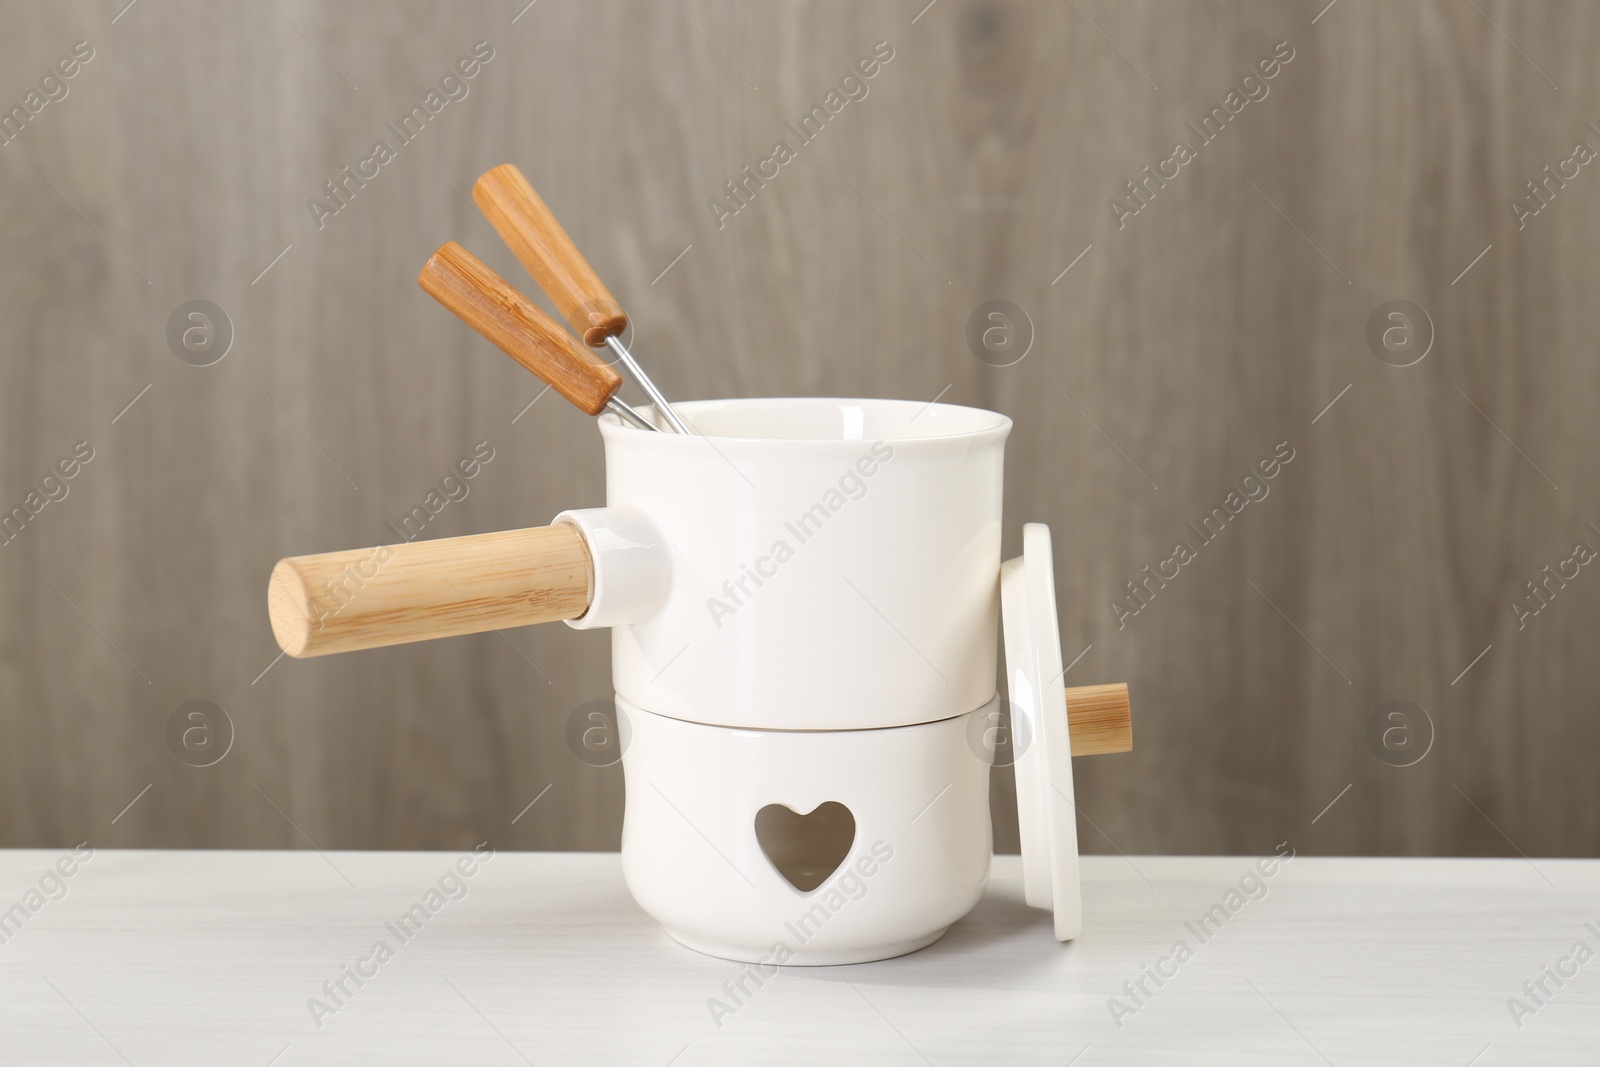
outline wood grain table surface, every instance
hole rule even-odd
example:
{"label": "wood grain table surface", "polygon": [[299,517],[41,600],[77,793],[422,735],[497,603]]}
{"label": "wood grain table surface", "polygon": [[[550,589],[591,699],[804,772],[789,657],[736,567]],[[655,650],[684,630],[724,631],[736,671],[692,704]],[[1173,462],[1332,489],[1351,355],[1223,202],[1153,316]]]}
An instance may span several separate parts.
{"label": "wood grain table surface", "polygon": [[675,945],[629,898],[616,854],[391,852],[124,851],[0,852],[0,1062],[11,1064],[243,1064],[257,1067],[365,1063],[623,1063],[662,1067],[717,1063],[1380,1064],[1600,1063],[1600,861],[1298,858],[1265,865],[1256,857],[1085,857],[1085,933],[1070,946],[1053,941],[1048,916],[1022,904],[1019,858],[997,856],[987,896],[935,946],[900,959],[850,967],[785,969],[757,984],[735,965]]}

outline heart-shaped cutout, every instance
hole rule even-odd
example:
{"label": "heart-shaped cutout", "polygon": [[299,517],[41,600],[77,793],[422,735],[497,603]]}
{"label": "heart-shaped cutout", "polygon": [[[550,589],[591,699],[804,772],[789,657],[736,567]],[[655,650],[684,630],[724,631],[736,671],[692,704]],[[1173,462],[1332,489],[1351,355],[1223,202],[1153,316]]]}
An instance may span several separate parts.
{"label": "heart-shaped cutout", "polygon": [[812,892],[837,870],[850,853],[855,838],[856,826],[852,812],[842,803],[827,801],[806,814],[798,814],[783,804],[769,804],[758,811],[755,818],[755,833],[763,853],[782,877],[803,894]]}

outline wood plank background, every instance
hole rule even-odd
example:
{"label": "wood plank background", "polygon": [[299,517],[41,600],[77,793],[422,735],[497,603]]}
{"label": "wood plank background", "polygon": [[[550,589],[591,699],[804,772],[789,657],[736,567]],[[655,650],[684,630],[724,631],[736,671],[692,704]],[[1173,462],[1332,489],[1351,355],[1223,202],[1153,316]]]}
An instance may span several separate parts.
{"label": "wood plank background", "polygon": [[[95,55],[0,153],[0,504],[10,510],[80,440],[95,456],[0,554],[0,844],[243,847],[612,849],[618,844],[621,769],[585,766],[566,747],[568,715],[608,691],[608,642],[558,625],[307,662],[275,661],[263,590],[278,556],[376,543],[480,440],[495,456],[427,536],[527,526],[603,499],[599,435],[534,381],[418,292],[415,271],[438,243],[459,238],[510,278],[526,279],[462,192],[486,168],[509,159],[530,175],[637,320],[637,345],[671,396],[884,395],[984,405],[1010,414],[1006,550],[1026,520],[1053,525],[1068,682],[1129,680],[1137,714],[1135,753],[1078,762],[1081,837],[1091,852],[1265,852],[1282,840],[1317,853],[1600,855],[1599,576],[1586,567],[1520,628],[1512,603],[1581,541],[1600,548],[1597,253],[1600,177],[1584,166],[1521,228],[1508,202],[1581,140],[1600,148],[1599,8],[1579,2],[1014,3],[961,0],[745,5],[704,0],[351,5],[118,1],[0,8],[0,102],[9,109],[79,40]],[[481,39],[494,53],[470,86],[320,229],[306,205]],[[894,51],[868,89],[722,226],[708,204],[882,40]],[[1295,457],[1253,502],[1122,627],[1110,604],[1281,441]],[[1294,56],[1226,128],[1120,226],[1110,201],[1161,159],[1280,41]],[[1426,359],[1398,369],[1368,350],[1368,316],[1394,298],[1425,307],[1436,335]],[[221,305],[235,336],[220,363],[193,368],[168,350],[167,318],[192,298]],[[236,733],[225,759],[197,769],[168,750],[168,718],[194,698],[222,706]],[[996,297],[1027,311],[1033,346],[1016,366],[990,367],[965,342],[969,316]],[[1426,709],[1432,739],[1419,763],[1392,767],[1367,741],[1374,709],[1401,698]],[[1016,846],[1005,771],[995,776],[997,844]]]}

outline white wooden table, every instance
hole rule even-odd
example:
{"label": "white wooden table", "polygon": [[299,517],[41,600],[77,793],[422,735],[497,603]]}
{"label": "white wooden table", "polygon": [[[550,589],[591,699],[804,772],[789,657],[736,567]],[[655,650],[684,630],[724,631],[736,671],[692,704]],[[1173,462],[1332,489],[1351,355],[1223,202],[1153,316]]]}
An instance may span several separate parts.
{"label": "white wooden table", "polygon": [[[1600,952],[1600,861],[1293,859],[1202,941],[1195,925],[1250,870],[1251,858],[1096,857],[1085,859],[1085,935],[1071,946],[1053,941],[1048,916],[1021,904],[1018,860],[997,858],[989,895],[937,945],[905,958],[857,967],[784,970],[716,1025],[708,1005],[740,967],[677,947],[631,902],[615,854],[499,854],[476,868],[405,941],[387,926],[438,886],[457,854],[102,851],[31,897],[62,852],[0,852],[0,1064],[252,1065],[623,1063],[659,1067],[719,1063],[1319,1064],[1600,1064],[1600,957],[1580,965],[1568,955],[1579,940]],[[322,987],[358,965],[370,975],[337,1004]],[[1172,975],[1136,1000],[1124,989],[1156,967]],[[1522,984],[1543,978],[1551,996],[1532,1002]],[[1573,971],[1560,988],[1542,973],[1546,966]],[[1508,997],[1538,1009],[1514,1021]],[[379,939],[394,950],[381,964],[369,955]],[[1169,953],[1181,939],[1193,954],[1180,964]],[[332,1010],[314,1023],[310,997]],[[1111,997],[1134,1011],[1113,1019]]]}

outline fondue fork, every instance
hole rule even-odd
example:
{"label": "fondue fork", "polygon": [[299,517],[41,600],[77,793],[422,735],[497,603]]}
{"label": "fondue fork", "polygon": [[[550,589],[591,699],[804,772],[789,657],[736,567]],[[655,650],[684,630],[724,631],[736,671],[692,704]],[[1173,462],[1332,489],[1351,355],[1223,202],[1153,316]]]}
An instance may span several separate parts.
{"label": "fondue fork", "polygon": [[594,416],[607,409],[644,430],[658,429],[615,395],[623,382],[617,371],[592,357],[565,330],[464,247],[453,241],[438,248],[419,274],[419,285],[458,317],[586,413]]}
{"label": "fondue fork", "polygon": [[673,430],[685,434],[693,433],[620,340],[629,320],[612,295],[536,191],[516,166],[508,163],[494,167],[479,178],[473,188],[473,200],[505,242],[555,304],[571,326],[591,348],[610,347]]}

